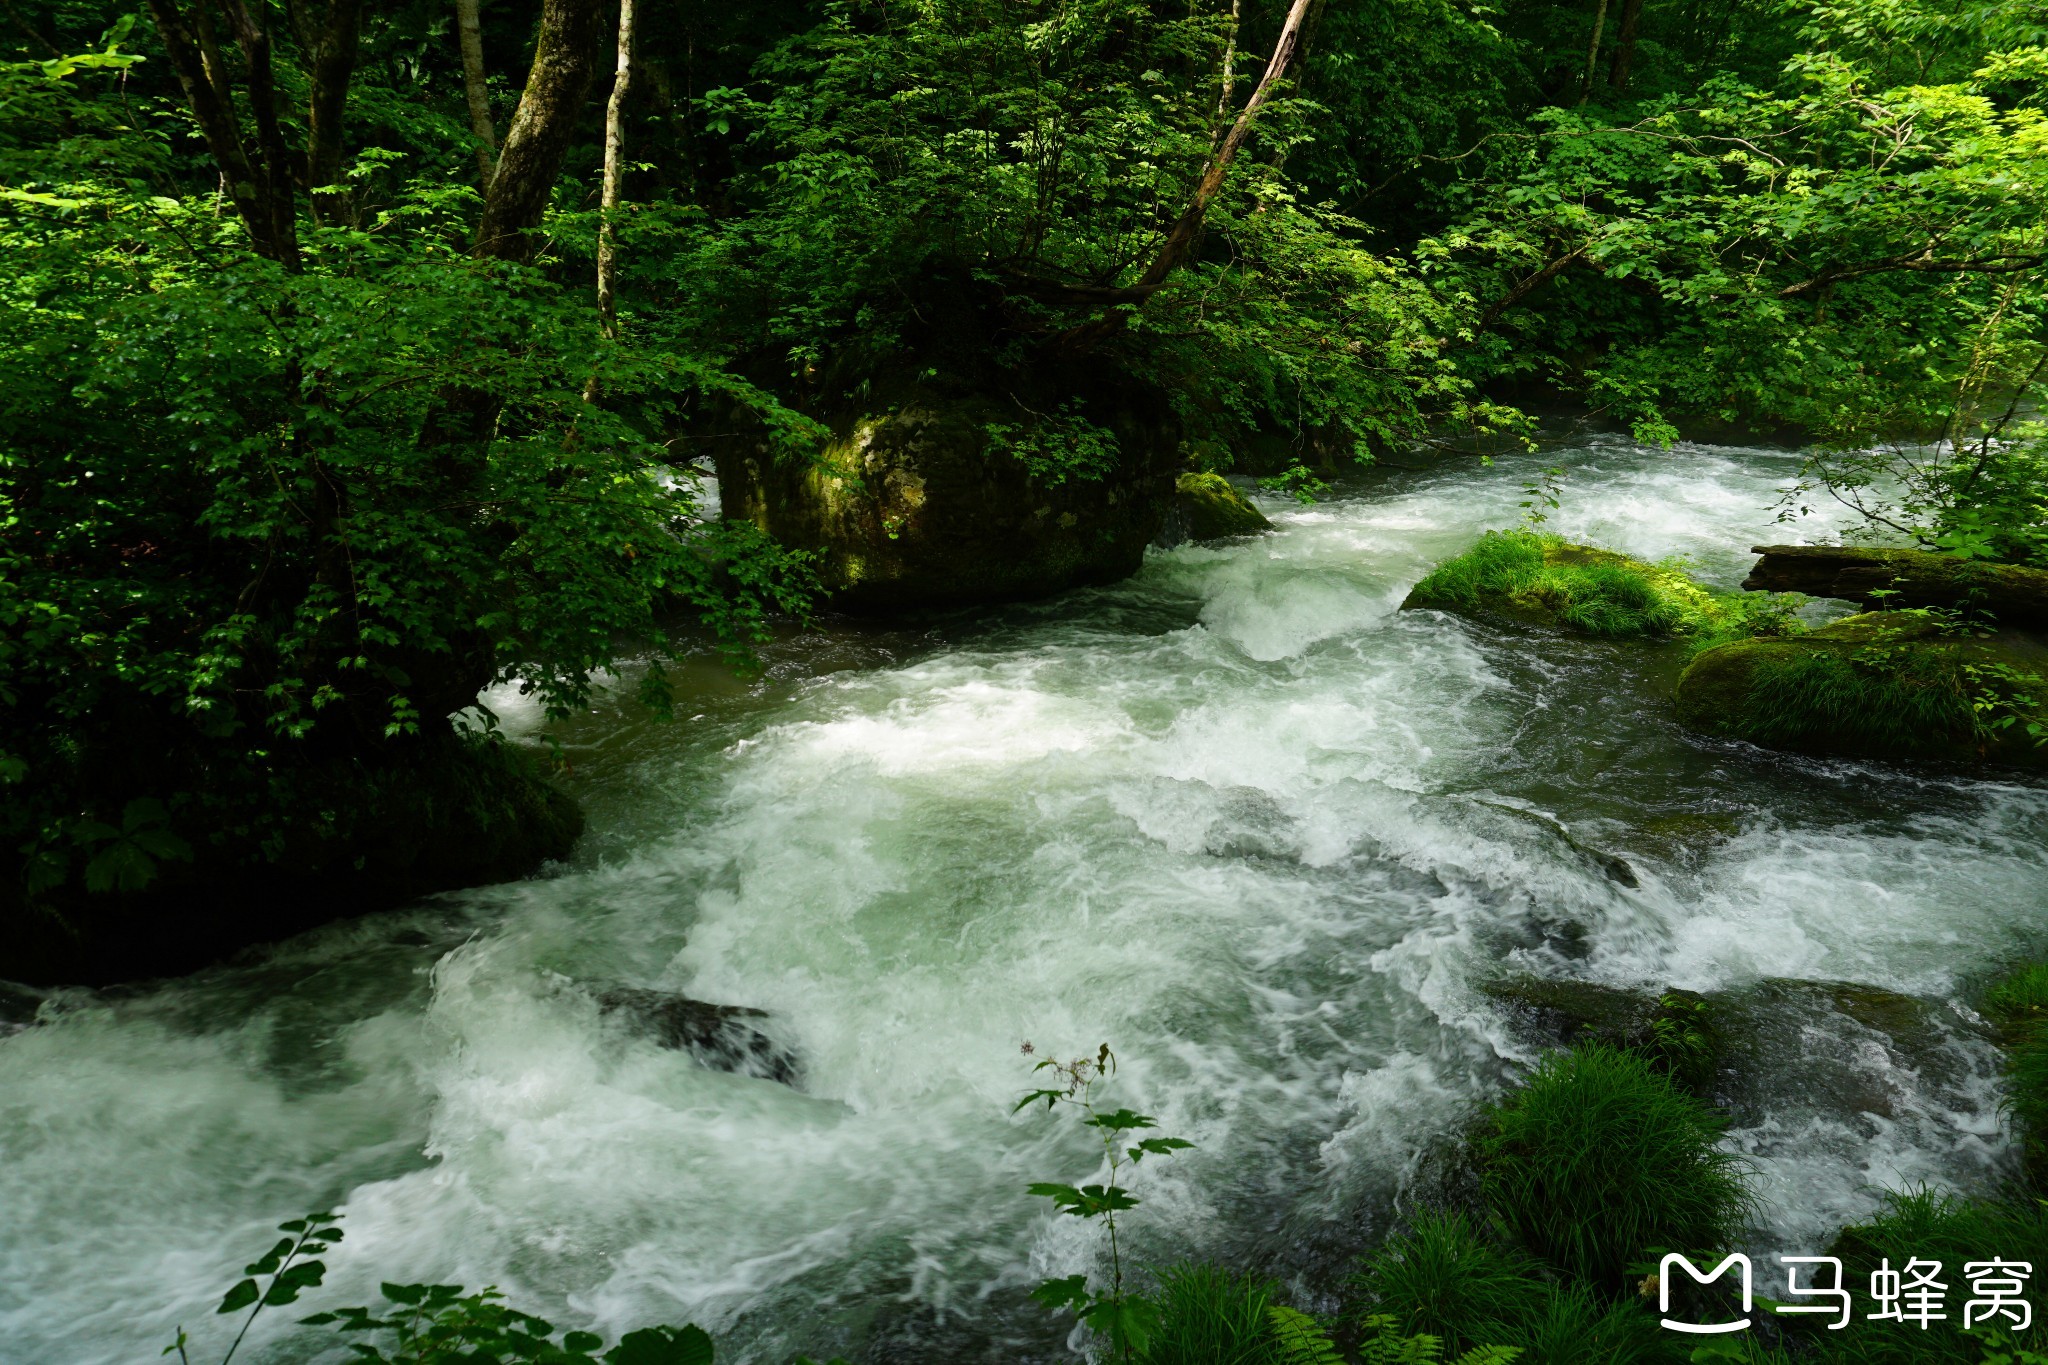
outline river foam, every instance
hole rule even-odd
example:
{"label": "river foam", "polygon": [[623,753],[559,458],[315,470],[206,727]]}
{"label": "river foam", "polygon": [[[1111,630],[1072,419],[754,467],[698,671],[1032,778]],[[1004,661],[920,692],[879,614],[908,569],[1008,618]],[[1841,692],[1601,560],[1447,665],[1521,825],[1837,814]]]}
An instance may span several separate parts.
{"label": "river foam", "polygon": [[[1606,439],[1501,465],[1391,474],[1316,508],[1266,501],[1272,536],[1154,554],[1133,582],[911,635],[842,631],[779,647],[759,684],[707,679],[676,726],[651,725],[616,698],[558,733],[593,825],[573,867],[307,936],[263,960],[137,994],[53,999],[40,1025],[0,1039],[0,1336],[26,1365],[81,1365],[153,1354],[178,1323],[210,1332],[210,1303],[279,1220],[316,1205],[346,1214],[324,1302],[366,1302],[380,1279],[494,1283],[559,1320],[608,1330],[691,1317],[721,1335],[721,1360],[780,1362],[797,1350],[943,1362],[1056,1357],[1065,1331],[1021,1297],[1033,1280],[1098,1264],[1092,1231],[1033,1206],[1024,1184],[1090,1174],[1087,1144],[1058,1116],[1007,1113],[1029,1078],[1023,1043],[1069,1056],[1108,1041],[1124,1060],[1114,1094],[1198,1146],[1141,1174],[1137,1255],[1224,1254],[1272,1267],[1314,1293],[1415,1197],[1462,1122],[1534,1055],[1476,987],[1505,970],[1730,992],[1756,1015],[1730,1141],[1754,1157],[1770,1208],[1759,1246],[1808,1249],[1892,1181],[1983,1183],[2004,1163],[1992,1050],[1949,997],[2002,959],[2047,947],[2038,889],[2048,868],[2048,798],[2039,786],[1771,756],[1680,735],[1643,651],[1544,638],[1396,608],[1413,581],[1483,527],[1511,523],[1538,464],[1571,466],[1555,529],[1651,557],[1688,553],[1706,576],[1732,586],[1754,542],[1788,537],[1770,509],[1794,462],[1781,452],[1683,447],[1669,455]],[[799,1087],[709,1070],[605,1017],[597,993],[621,983],[766,1010],[764,1029],[801,1059]],[[1913,1047],[1857,1017],[1840,980],[1917,998]],[[1627,859],[1638,885],[1618,883],[1587,850]],[[299,1360],[298,1347],[259,1331],[258,1349]]]}

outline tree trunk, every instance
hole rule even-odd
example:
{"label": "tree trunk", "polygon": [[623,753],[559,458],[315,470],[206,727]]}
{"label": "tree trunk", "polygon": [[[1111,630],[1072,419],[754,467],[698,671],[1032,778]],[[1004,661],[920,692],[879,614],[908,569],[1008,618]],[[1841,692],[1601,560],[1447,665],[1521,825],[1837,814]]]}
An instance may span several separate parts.
{"label": "tree trunk", "polygon": [[343,130],[347,95],[357,55],[360,24],[360,0],[331,0],[327,23],[311,53],[311,89],[308,108],[307,188],[320,222],[347,222],[353,217],[350,198],[345,189],[336,188],[342,178]]}
{"label": "tree trunk", "polygon": [[615,81],[607,106],[605,151],[597,264],[597,298],[602,328],[608,337],[616,337],[618,331],[615,296],[617,267],[616,216],[621,204],[624,167],[624,118],[631,78],[635,13],[634,0],[620,0]]}
{"label": "tree trunk", "polygon": [[1245,141],[1273,86],[1284,77],[1297,49],[1304,17],[1314,0],[1293,0],[1267,68],[1220,147],[1212,156],[1191,197],[1155,259],[1139,281],[1138,289],[1155,290],[1184,260],[1205,220],[1207,208],[1223,183],[1231,163]]}
{"label": "tree trunk", "polygon": [[598,0],[544,0],[534,59],[522,97],[506,136],[486,198],[473,254],[481,257],[529,262],[538,245],[533,231],[542,219],[594,76],[604,31]]}
{"label": "tree trunk", "polygon": [[276,216],[267,198],[268,177],[260,172],[242,138],[224,69],[202,6],[190,19],[177,0],[147,0],[152,17],[195,119],[257,254],[272,260],[283,260],[282,248],[275,235]]}
{"label": "tree trunk", "polygon": [[1637,29],[1645,0],[1624,0],[1619,32],[1609,75],[1609,86],[1617,92],[1626,90],[1629,83],[1630,71],[1637,40]]}
{"label": "tree trunk", "polygon": [[1223,121],[1227,117],[1234,92],[1236,75],[1237,41],[1239,36],[1242,0],[1232,0],[1229,31],[1221,63],[1219,96],[1210,146],[1213,152],[1223,131]]}
{"label": "tree trunk", "polygon": [[479,0],[456,0],[459,40],[468,110],[472,129],[478,141],[476,153],[482,187],[487,193],[493,178],[497,148],[496,136],[489,109],[487,84],[483,58],[479,6]]}
{"label": "tree trunk", "polygon": [[2048,627],[2048,570],[1984,563],[1926,551],[1828,546],[1758,546],[1752,551],[1763,556],[1741,586],[1750,591],[1790,591],[1857,602],[1865,607],[1929,607],[1986,613],[2000,626],[2038,630]]}
{"label": "tree trunk", "polygon": [[1578,104],[1582,106],[1587,102],[1591,91],[1608,8],[1608,0],[1599,0],[1591,36]]}
{"label": "tree trunk", "polygon": [[257,133],[259,187],[270,222],[271,241],[279,261],[294,272],[299,266],[295,193],[293,188],[294,155],[285,140],[279,113],[269,34],[244,0],[222,0],[243,56],[250,104]]}

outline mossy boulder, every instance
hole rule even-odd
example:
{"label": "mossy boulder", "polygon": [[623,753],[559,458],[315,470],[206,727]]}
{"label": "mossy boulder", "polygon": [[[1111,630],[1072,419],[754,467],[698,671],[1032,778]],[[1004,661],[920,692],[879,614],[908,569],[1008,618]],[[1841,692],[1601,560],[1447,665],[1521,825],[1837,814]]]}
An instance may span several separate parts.
{"label": "mossy boulder", "polygon": [[1165,519],[1180,448],[1180,427],[1161,396],[1136,385],[1105,386],[1099,392],[1079,394],[1044,418],[1047,408],[1023,409],[1011,397],[910,390],[889,410],[834,420],[835,437],[808,458],[778,451],[763,431],[728,438],[714,451],[724,516],[753,522],[788,547],[812,551],[831,606],[848,611],[885,614],[1045,596],[1077,586],[1117,581],[1135,572]]}
{"label": "mossy boulder", "polygon": [[1272,523],[1221,474],[1191,471],[1178,475],[1169,520],[1169,537],[1200,542],[1259,533],[1272,529]]}
{"label": "mossy boulder", "polygon": [[1673,565],[1649,563],[1615,552],[1527,530],[1488,531],[1472,549],[1441,564],[1415,586],[1403,603],[1404,609],[1431,608],[1611,638],[1729,637],[1794,630],[1791,600],[1713,593]]}
{"label": "mossy boulder", "polygon": [[1793,637],[1729,642],[1702,651],[1680,676],[1677,696],[1680,721],[1697,731],[1799,752],[1877,758],[1915,758],[2048,768],[2048,641],[2016,630],[1968,630],[1936,615],[1918,610],[1863,613]]}
{"label": "mossy boulder", "polygon": [[1722,1045],[1714,1007],[1704,996],[1686,990],[1642,991],[1571,979],[1516,976],[1490,982],[1481,989],[1505,1009],[1513,1023],[1531,1034],[1568,1046],[1596,1043],[1637,1053],[1679,1085],[1703,1093],[1713,1082]]}

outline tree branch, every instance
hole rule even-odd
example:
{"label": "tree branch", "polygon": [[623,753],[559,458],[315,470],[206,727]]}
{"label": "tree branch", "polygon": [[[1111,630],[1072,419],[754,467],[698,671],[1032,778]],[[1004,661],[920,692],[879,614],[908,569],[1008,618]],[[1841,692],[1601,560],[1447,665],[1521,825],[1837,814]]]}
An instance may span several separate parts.
{"label": "tree branch", "polygon": [[1895,271],[1998,274],[2033,269],[2048,261],[2048,255],[2009,252],[1974,258],[1936,259],[1931,245],[1917,252],[1839,267],[1831,267],[1808,279],[1781,289],[1778,297],[1797,297],[1840,281]]}

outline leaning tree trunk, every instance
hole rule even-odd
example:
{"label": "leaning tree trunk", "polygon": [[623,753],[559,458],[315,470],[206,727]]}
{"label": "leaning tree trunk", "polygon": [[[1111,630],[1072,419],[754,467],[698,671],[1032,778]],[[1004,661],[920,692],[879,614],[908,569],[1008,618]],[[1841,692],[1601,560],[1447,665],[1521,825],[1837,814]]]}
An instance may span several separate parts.
{"label": "leaning tree trunk", "polygon": [[1209,161],[1188,202],[1161,249],[1136,286],[1141,290],[1156,289],[1181,265],[1197,238],[1213,198],[1222,186],[1230,166],[1250,132],[1273,87],[1285,76],[1298,48],[1303,21],[1314,0],[1293,0],[1267,68],[1224,140]]}
{"label": "leaning tree trunk", "polygon": [[533,63],[520,103],[508,130],[492,177],[473,252],[480,257],[529,262],[539,244],[534,232],[543,217],[595,73],[604,27],[598,0],[545,0]]}
{"label": "leaning tree trunk", "polygon": [[2036,630],[2048,628],[2048,570],[1964,560],[1951,555],[1914,550],[1819,546],[1758,546],[1752,551],[1762,556],[1742,585],[1747,590],[1800,592],[1812,596],[1850,600],[1869,608],[1942,608],[1989,615],[1998,625]]}

